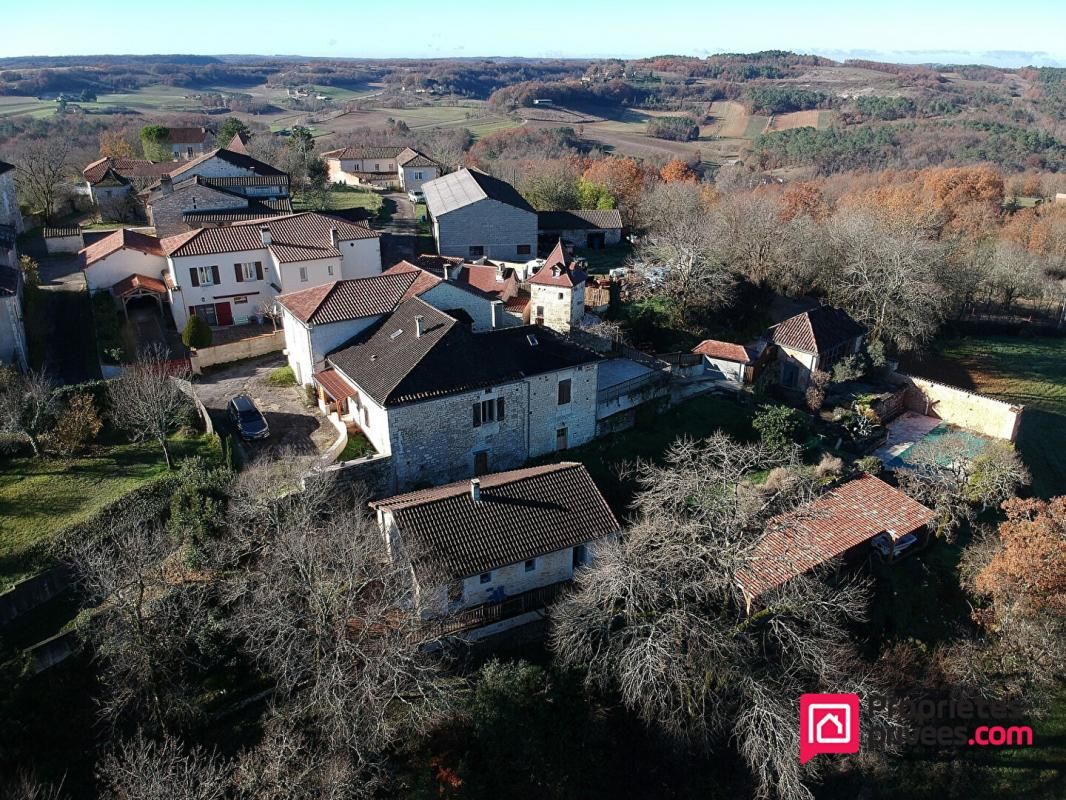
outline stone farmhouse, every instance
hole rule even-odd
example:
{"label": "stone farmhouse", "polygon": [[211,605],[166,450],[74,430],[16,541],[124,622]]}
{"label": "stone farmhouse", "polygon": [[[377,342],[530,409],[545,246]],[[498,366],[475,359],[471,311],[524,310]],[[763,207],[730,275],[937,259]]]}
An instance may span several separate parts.
{"label": "stone farmhouse", "polygon": [[87,165],[82,172],[84,183],[79,192],[91,198],[94,204],[102,208],[107,208],[125,202],[142,187],[152,184],[175,167],[175,162],[155,162],[145,159],[104,157]]}
{"label": "stone farmhouse", "polygon": [[189,160],[199,157],[211,149],[215,136],[208,128],[203,127],[168,128],[168,139],[172,152],[173,160]]}
{"label": "stone farmhouse", "polygon": [[817,370],[829,372],[834,363],[847,356],[859,352],[867,331],[844,311],[824,305],[787,319],[770,329],[770,339],[776,347],[780,372],[779,379],[782,386],[793,389],[805,390],[810,380],[811,373]]}
{"label": "stone farmhouse", "polygon": [[601,249],[621,243],[623,226],[620,211],[612,210],[580,210],[546,211],[538,212],[538,224],[539,236],[542,246],[550,247],[561,239],[567,247],[574,248]]}
{"label": "stone farmhouse", "polygon": [[380,275],[333,282],[277,297],[277,304],[281,312],[288,359],[299,383],[312,386],[314,373],[323,368],[327,354],[339,347],[390,313],[402,302],[416,296],[434,307],[468,323],[475,332],[521,324],[521,320],[505,312],[503,303],[490,294],[454,280],[447,280],[407,262],[401,262]]}
{"label": "stone farmhouse", "polygon": [[523,466],[528,459],[588,442],[597,434],[597,368],[603,357],[545,328],[525,325],[474,332],[471,327],[415,296],[360,333],[350,343],[326,355],[325,368],[313,374],[323,408],[360,427],[379,454],[391,457],[394,484],[399,489]]}
{"label": "stone farmhouse", "polygon": [[125,229],[116,231],[81,251],[86,282],[91,292],[108,291],[123,305],[135,297],[153,295],[160,304],[169,303],[176,327],[183,328],[190,314],[201,316],[209,325],[221,327],[243,323],[272,309],[276,295],[350,278],[374,275],[382,271],[378,233],[369,228],[309,211],[215,228],[201,228],[161,239]]}
{"label": "stone farmhouse", "polygon": [[543,618],[545,607],[569,585],[576,572],[592,559],[598,546],[617,534],[621,527],[582,463],[561,463],[497,473],[372,502],[389,553],[396,557],[401,550],[410,555],[416,599],[423,616],[428,620],[446,613],[448,618],[440,622],[439,634],[461,634],[472,641]]}
{"label": "stone farmhouse", "polygon": [[538,237],[537,213],[513,186],[476,169],[464,168],[428,182],[423,186],[428,212],[439,254],[443,256],[459,257],[472,261],[483,257],[496,260],[525,262],[536,257]]}
{"label": "stone farmhouse", "polygon": [[218,148],[173,168],[141,194],[149,222],[161,237],[203,227],[211,227],[292,213],[288,174],[248,155],[239,136],[225,148]]}
{"label": "stone farmhouse", "polygon": [[421,191],[424,183],[439,177],[441,173],[441,166],[431,158],[411,147],[348,147],[325,152],[321,155],[327,164],[330,182],[351,185],[362,185],[380,188],[396,188],[406,191]]}
{"label": "stone farmhouse", "polygon": [[890,560],[908,536],[916,551],[929,540],[928,526],[936,516],[934,512],[901,491],[869,474],[844,483],[794,511],[774,518],[755,548],[750,563],[737,572],[737,580],[747,600],[749,611],[761,596],[797,577],[838,558],[846,563],[862,560],[872,555],[871,542],[880,537],[889,538],[883,547]]}
{"label": "stone farmhouse", "polygon": [[585,311],[585,292],[586,274],[567,259],[561,239],[536,274],[529,280],[531,319],[538,325],[543,325],[565,334],[578,327]]}

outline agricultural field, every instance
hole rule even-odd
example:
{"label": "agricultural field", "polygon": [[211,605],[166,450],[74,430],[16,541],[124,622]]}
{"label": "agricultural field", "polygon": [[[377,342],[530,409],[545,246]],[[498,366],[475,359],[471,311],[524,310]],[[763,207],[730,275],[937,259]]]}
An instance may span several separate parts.
{"label": "agricultural field", "polygon": [[1033,492],[1042,497],[1066,493],[1066,339],[1055,337],[968,336],[940,341],[935,349],[920,360],[902,364],[906,371],[1006,401],[1025,404],[1026,408],[1017,447],[1033,476]]}
{"label": "agricultural field", "polygon": [[832,123],[836,112],[829,110],[808,110],[773,116],[769,129],[770,132],[782,131],[802,127],[814,127],[820,129],[827,129]]}

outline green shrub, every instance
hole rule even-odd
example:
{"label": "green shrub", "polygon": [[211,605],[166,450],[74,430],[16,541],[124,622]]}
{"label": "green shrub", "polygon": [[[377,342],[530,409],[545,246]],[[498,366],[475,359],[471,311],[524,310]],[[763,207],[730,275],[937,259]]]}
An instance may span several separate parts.
{"label": "green shrub", "polygon": [[294,371],[291,366],[287,365],[274,370],[268,375],[267,380],[268,385],[276,387],[296,386],[296,379]]}
{"label": "green shrub", "polygon": [[882,460],[876,456],[870,455],[862,458],[857,461],[855,466],[861,471],[867,474],[876,476],[880,474],[884,467]]}
{"label": "green shrub", "polygon": [[103,425],[93,397],[85,392],[71,395],[66,407],[59,416],[55,426],[49,434],[48,439],[50,448],[63,455],[71,455],[81,452],[99,433]]}
{"label": "green shrub", "polygon": [[200,316],[192,315],[188,319],[184,327],[181,337],[183,344],[191,349],[204,348],[211,346],[213,339],[213,332],[206,322]]}
{"label": "green shrub", "polygon": [[794,443],[800,441],[808,428],[807,421],[802,414],[795,409],[782,405],[763,405],[757,412],[752,422],[752,426],[758,433],[763,444],[776,452],[784,452]]}
{"label": "green shrub", "polygon": [[175,539],[182,542],[201,542],[218,534],[224,527],[224,512],[232,473],[226,468],[217,466],[200,457],[194,457],[183,462],[179,471],[179,483],[170,500],[170,518],[167,525],[168,530]]}

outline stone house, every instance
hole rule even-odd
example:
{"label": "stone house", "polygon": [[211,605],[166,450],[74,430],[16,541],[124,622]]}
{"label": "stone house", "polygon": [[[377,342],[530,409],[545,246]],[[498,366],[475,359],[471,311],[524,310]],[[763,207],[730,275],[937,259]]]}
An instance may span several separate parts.
{"label": "stone house", "polygon": [[525,262],[535,257],[537,249],[537,213],[513,186],[476,169],[463,169],[425,183],[423,189],[439,255],[458,257],[473,261],[483,257],[496,260]]}
{"label": "stone house", "polygon": [[441,616],[439,634],[463,634],[466,638],[478,639],[543,618],[545,607],[569,585],[577,571],[594,559],[598,547],[617,534],[621,527],[583,465],[568,462],[484,475],[484,476],[372,502],[388,553],[395,558],[402,552],[409,557],[418,608],[428,621]]}
{"label": "stone house", "polygon": [[348,147],[325,152],[321,155],[326,162],[331,182],[336,183],[398,189],[405,191],[421,191],[423,183],[441,176],[441,166],[424,154],[409,147],[379,146],[375,147]]}
{"label": "stone house", "polygon": [[528,281],[530,293],[531,321],[565,334],[578,327],[585,311],[585,273],[567,259],[563,244],[560,240],[537,273]]}
{"label": "stone house", "polygon": [[314,372],[322,368],[327,355],[394,310],[399,303],[412,297],[419,297],[436,308],[464,318],[476,332],[510,324],[520,324],[514,318],[502,313],[503,303],[486,294],[462,285],[451,283],[407,262],[401,262],[380,275],[339,281],[279,296],[276,303],[281,310],[288,360],[300,384],[312,385]]}
{"label": "stone house", "polygon": [[859,352],[867,331],[844,311],[824,305],[787,319],[770,329],[770,339],[776,347],[779,366],[779,381],[783,387],[805,391],[813,371],[830,372],[834,363],[847,356]]}
{"label": "stone house", "polygon": [[571,210],[538,212],[538,228],[540,241],[548,246],[557,241],[561,240],[570,248],[600,249],[621,243],[623,225],[620,213],[616,208],[610,210]]}
{"label": "stone house", "polygon": [[229,227],[202,228],[162,239],[161,245],[168,262],[165,278],[175,323],[180,331],[191,314],[201,315],[211,326],[226,326],[241,323],[272,309],[276,295],[350,278],[362,277],[381,273],[380,236],[368,227],[312,212],[303,212],[269,219],[235,223]]}
{"label": "stone house", "polygon": [[[148,219],[161,237],[199,228],[217,226],[292,213],[288,174],[237,150],[219,148],[173,168],[142,194]],[[234,141],[242,147],[241,140],[236,137]]]}
{"label": "stone house", "polygon": [[153,183],[174,168],[175,162],[153,162],[146,159],[104,157],[87,165],[82,172],[84,181],[80,191],[91,199],[99,207],[108,211],[117,210],[121,204],[129,202],[131,198],[143,186]]}
{"label": "stone house", "polygon": [[15,183],[16,168],[11,164],[0,161],[0,226],[6,226],[12,228],[16,235],[24,231],[24,223],[18,202]]}
{"label": "stone house", "polygon": [[863,475],[840,485],[801,507],[770,520],[763,537],[756,545],[750,563],[737,572],[737,580],[750,609],[760,596],[832,560],[855,561],[869,557],[873,540],[887,536],[888,560],[892,560],[898,548],[927,543],[929,534],[928,526],[936,516],[933,511],[892,486],[871,475]]}
{"label": "stone house", "polygon": [[[21,270],[15,265],[0,264],[0,363],[12,365],[21,370],[27,369],[27,350],[22,305],[23,282]],[[0,249],[4,248],[4,243],[0,240]]]}
{"label": "stone house", "polygon": [[203,127],[168,128],[168,139],[174,160],[191,160],[202,155],[211,149],[215,136],[208,128]]}
{"label": "stone house", "polygon": [[395,310],[359,334],[347,345],[327,355],[324,369],[314,374],[322,406],[359,426],[379,454],[391,456],[396,485],[400,489],[521,466],[530,458],[589,442],[596,435],[598,355],[546,329],[532,326],[503,327],[479,333],[416,296],[399,304]]}

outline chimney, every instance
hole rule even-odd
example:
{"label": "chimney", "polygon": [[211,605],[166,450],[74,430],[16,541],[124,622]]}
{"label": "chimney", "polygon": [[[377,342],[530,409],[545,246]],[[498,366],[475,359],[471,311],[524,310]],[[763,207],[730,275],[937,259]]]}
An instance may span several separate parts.
{"label": "chimney", "polygon": [[500,300],[495,300],[491,302],[491,329],[497,329],[502,327],[503,314],[504,306],[504,302]]}
{"label": "chimney", "polygon": [[424,335],[425,331],[424,324],[424,317],[420,315],[415,317],[416,338],[420,338]]}
{"label": "chimney", "polygon": [[270,230],[267,226],[260,227],[262,245],[265,247],[269,247],[272,242],[272,238]]}
{"label": "chimney", "polygon": [[339,233],[336,227],[332,227],[330,230],[331,245],[335,248],[339,248]]}
{"label": "chimney", "polygon": [[476,503],[481,501],[481,493],[480,478],[471,478],[470,485],[471,500]]}
{"label": "chimney", "polygon": [[172,180],[169,174],[164,174],[160,176],[160,186],[161,190],[164,195],[171,193],[173,188]]}

